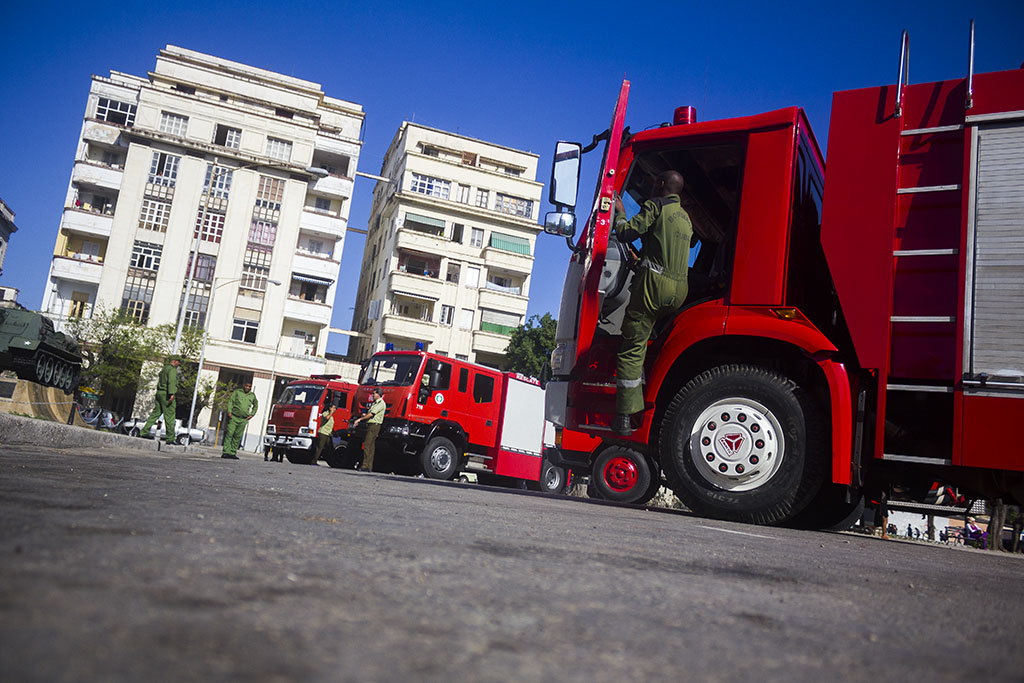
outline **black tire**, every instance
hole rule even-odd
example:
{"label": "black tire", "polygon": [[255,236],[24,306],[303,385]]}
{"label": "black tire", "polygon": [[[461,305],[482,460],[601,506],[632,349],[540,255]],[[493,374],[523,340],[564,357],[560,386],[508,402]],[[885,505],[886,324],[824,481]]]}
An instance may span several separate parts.
{"label": "black tire", "polygon": [[176,443],[183,446],[188,446],[191,442],[190,436],[187,434],[180,434],[175,439]]}
{"label": "black tire", "polygon": [[428,441],[420,455],[420,462],[423,473],[428,478],[444,480],[451,480],[458,471],[459,459],[459,454],[454,444],[448,439],[444,437],[434,437]]}
{"label": "black tire", "polygon": [[302,450],[290,448],[284,451],[289,462],[293,464],[308,465],[314,464],[313,457],[314,452],[312,446],[311,448]]}
{"label": "black tire", "polygon": [[564,469],[556,466],[551,463],[545,458],[542,463],[539,481],[527,481],[526,485],[529,490],[537,491],[549,494],[559,494],[563,492],[566,486],[566,473]]}
{"label": "black tire", "polygon": [[845,485],[827,484],[821,488],[818,494],[805,509],[786,522],[786,526],[801,529],[811,529],[829,531],[844,531],[849,529],[862,517],[866,503],[864,493],[854,492],[848,497]]}
{"label": "black tire", "polygon": [[645,505],[653,499],[664,484],[661,469],[658,465],[649,455],[645,455],[649,467],[651,472],[651,481],[649,486],[642,497],[636,501],[636,504]]}
{"label": "black tire", "polygon": [[347,444],[343,443],[338,448],[334,448],[333,445],[329,446],[322,455],[322,459],[332,468],[344,468],[346,460],[345,455]]}
{"label": "black tire", "polygon": [[130,428],[127,432],[129,436],[136,437],[140,437],[141,433],[140,429],[138,425],[137,425]]}
{"label": "black tire", "polygon": [[635,504],[641,501],[646,502],[651,499],[642,500],[649,491],[652,484],[652,474],[649,460],[639,451],[620,445],[614,445],[601,451],[594,460],[591,476],[591,484],[597,498],[625,503]]}
{"label": "black tire", "polygon": [[668,483],[684,505],[699,515],[746,523],[769,525],[782,523],[804,509],[817,493],[824,478],[825,457],[824,426],[813,401],[799,386],[781,374],[758,366],[731,365],[712,368],[688,382],[671,401],[659,430],[658,447]]}

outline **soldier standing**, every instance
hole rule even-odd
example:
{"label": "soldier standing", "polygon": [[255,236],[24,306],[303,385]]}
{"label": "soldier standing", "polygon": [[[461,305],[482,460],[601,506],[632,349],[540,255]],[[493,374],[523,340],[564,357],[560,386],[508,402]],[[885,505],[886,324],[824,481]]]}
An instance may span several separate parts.
{"label": "soldier standing", "polygon": [[382,398],[383,390],[379,387],[374,387],[372,393],[374,400],[364,414],[355,420],[351,426],[353,427],[363,421],[368,421],[368,426],[363,441],[364,456],[361,471],[372,472],[375,453],[375,443],[381,427],[386,409],[386,404]]}
{"label": "soldier standing", "polygon": [[233,459],[238,459],[237,452],[246,428],[248,421],[254,417],[258,408],[258,401],[251,389],[253,383],[246,381],[241,389],[233,390],[228,403],[228,423],[225,433],[222,458]]}
{"label": "soldier standing", "polygon": [[165,442],[172,445],[175,441],[175,395],[177,390],[178,380],[177,369],[181,361],[181,356],[173,355],[167,358],[164,366],[158,376],[154,407],[149,417],[139,433],[143,437],[148,436],[150,428],[155,424],[162,414],[165,427]]}
{"label": "soldier standing", "polygon": [[622,327],[621,341],[617,357],[616,415],[613,425],[614,432],[627,437],[632,431],[630,416],[644,409],[642,376],[648,341],[654,325],[658,319],[674,312],[681,307],[687,295],[687,273],[693,229],[690,217],[682,206],[680,196],[685,182],[677,171],[669,170],[657,175],[652,199],[645,201],[639,213],[630,220],[626,220],[621,199],[616,197],[615,231],[621,241],[632,242],[638,238],[642,240],[641,259],[630,288],[631,293]]}

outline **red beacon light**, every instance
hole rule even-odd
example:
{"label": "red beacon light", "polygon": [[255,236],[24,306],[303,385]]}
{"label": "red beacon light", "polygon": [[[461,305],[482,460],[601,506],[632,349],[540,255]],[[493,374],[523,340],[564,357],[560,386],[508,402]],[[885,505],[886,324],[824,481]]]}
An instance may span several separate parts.
{"label": "red beacon light", "polygon": [[697,115],[696,108],[692,106],[682,106],[674,109],[673,125],[685,125],[697,122]]}

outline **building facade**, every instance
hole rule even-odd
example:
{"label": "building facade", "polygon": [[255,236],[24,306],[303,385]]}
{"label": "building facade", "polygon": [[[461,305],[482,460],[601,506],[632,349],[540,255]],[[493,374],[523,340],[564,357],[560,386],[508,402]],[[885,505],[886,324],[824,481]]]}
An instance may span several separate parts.
{"label": "building facade", "polygon": [[542,228],[536,223],[543,185],[536,181],[538,155],[407,122],[401,125],[386,154],[380,173],[388,182],[379,181],[375,189],[352,328],[363,335],[350,343],[349,357],[357,362],[384,348],[413,349],[419,342],[427,350],[493,366],[501,365],[511,331],[523,323],[527,308],[536,237]]}
{"label": "building facade", "polygon": [[[97,307],[123,310],[147,325],[176,324],[183,312],[186,324],[208,329],[203,378],[238,383],[250,379],[261,404],[246,443],[254,447],[269,408],[272,384],[325,371],[324,356],[361,141],[363,107],[325,95],[319,84],[168,45],[157,57],[155,69],[144,78],[117,72],[93,77],[42,307],[56,321],[92,316]],[[196,420],[205,427],[212,417],[207,413]]]}

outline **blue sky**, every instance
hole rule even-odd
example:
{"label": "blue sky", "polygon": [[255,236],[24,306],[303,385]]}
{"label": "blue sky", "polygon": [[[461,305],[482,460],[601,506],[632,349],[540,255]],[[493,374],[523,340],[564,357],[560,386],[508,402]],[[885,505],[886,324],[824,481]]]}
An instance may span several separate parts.
{"label": "blue sky", "polygon": [[[408,120],[540,154],[539,180],[546,183],[556,139],[588,140],[606,127],[622,76],[633,81],[627,122],[635,131],[671,118],[674,107],[692,103],[702,120],[752,114],[792,105],[805,107],[820,144],[825,148],[832,91],[896,82],[900,30],[910,30],[912,83],[957,78],[966,74],[968,21],[976,18],[976,72],[1019,68],[1024,60],[1024,2],[898,2],[741,2],[715,3],[602,3],[429,3],[278,2],[255,6],[237,2],[206,3],[163,9],[155,3],[12,3],[4,9],[4,40],[0,45],[4,90],[0,118],[0,195],[16,213],[16,225],[0,284],[20,288],[20,302],[33,309],[40,305],[92,74],[106,75],[111,69],[142,76],[154,67],[157,51],[169,43],[320,83],[327,94],[362,104],[367,114],[359,170],[375,174],[399,124]],[[568,251],[563,240],[542,234],[538,239],[529,314],[556,313]],[[348,233],[332,325],[349,328],[363,245],[362,236]],[[366,227],[373,181],[358,179],[349,224]],[[597,152],[588,156],[580,193],[582,205],[592,196]],[[331,334],[328,350],[344,353],[348,338]]]}

